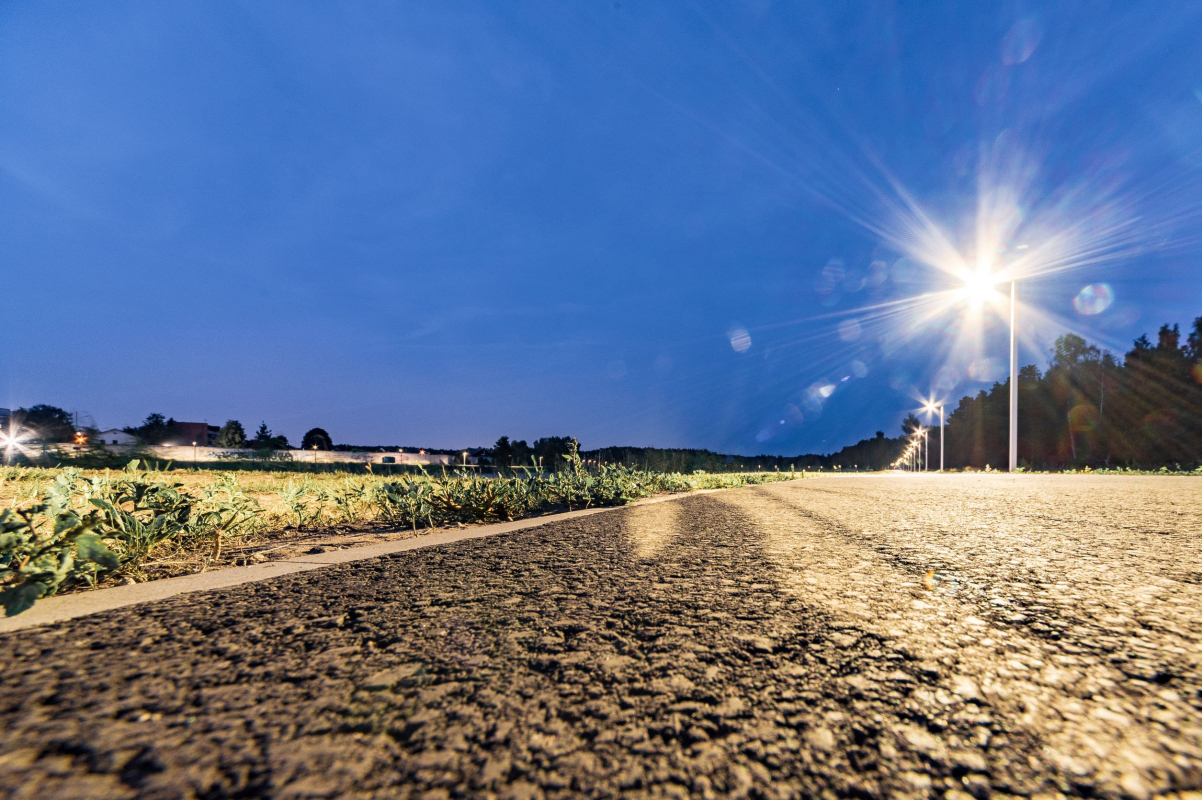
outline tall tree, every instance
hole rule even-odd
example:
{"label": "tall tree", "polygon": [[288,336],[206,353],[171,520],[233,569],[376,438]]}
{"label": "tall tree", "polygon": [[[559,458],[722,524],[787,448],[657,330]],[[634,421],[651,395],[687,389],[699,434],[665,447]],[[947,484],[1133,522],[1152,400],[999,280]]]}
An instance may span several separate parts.
{"label": "tall tree", "polygon": [[547,469],[557,470],[559,464],[568,453],[572,443],[578,444],[574,437],[545,437],[534,441],[532,448],[534,457],[540,460],[540,465]]}
{"label": "tall tree", "polygon": [[227,420],[220,430],[216,438],[215,444],[217,447],[226,448],[237,449],[245,447],[247,443],[247,439],[245,431],[241,423],[236,420]]}
{"label": "tall tree", "polygon": [[510,467],[513,465],[514,453],[514,449],[508,436],[501,436],[494,445],[492,455],[493,460],[495,465],[499,467]]}
{"label": "tall tree", "polygon": [[150,413],[139,427],[126,427],[124,431],[139,438],[142,443],[150,445],[159,445],[171,434],[168,420],[161,413]]}
{"label": "tall tree", "polygon": [[301,446],[303,450],[317,450],[328,451],[333,449],[331,437],[323,428],[312,428],[303,435]]}
{"label": "tall tree", "polygon": [[[1198,318],[1184,343],[1178,325],[1165,325],[1159,330],[1155,344],[1146,335],[1138,337],[1122,361],[1071,333],[1057,339],[1046,374],[1028,364],[1019,375],[1019,461],[1037,467],[1128,465],[1132,466],[1195,465],[1202,463],[1202,370],[1195,355],[1202,343],[1202,318]],[[1009,402],[1007,381],[963,399],[947,419],[948,466],[979,466],[1004,463],[1007,447]]]}
{"label": "tall tree", "polygon": [[67,442],[74,441],[75,427],[71,414],[60,408],[44,404],[38,404],[28,408],[18,408],[12,415],[11,422],[19,432],[24,430],[27,440],[48,443]]}
{"label": "tall tree", "polygon": [[272,431],[262,422],[258,430],[254,439],[250,441],[250,445],[256,449],[265,450],[287,449],[289,445],[286,437],[282,435],[273,435]]}
{"label": "tall tree", "polygon": [[[1192,330],[1189,332],[1187,340],[1187,357],[1195,362],[1202,361],[1202,315],[1194,319]],[[1202,379],[1198,381],[1202,384]]]}
{"label": "tall tree", "polygon": [[914,413],[909,413],[902,423],[902,432],[903,436],[911,436],[922,427],[922,423]]}

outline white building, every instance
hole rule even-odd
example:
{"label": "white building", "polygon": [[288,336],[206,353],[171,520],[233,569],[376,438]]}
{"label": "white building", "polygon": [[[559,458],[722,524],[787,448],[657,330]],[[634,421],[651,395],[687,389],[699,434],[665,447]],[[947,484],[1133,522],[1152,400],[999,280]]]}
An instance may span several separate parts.
{"label": "white building", "polygon": [[110,429],[96,434],[93,440],[95,443],[107,446],[132,446],[138,443],[137,437],[119,429]]}

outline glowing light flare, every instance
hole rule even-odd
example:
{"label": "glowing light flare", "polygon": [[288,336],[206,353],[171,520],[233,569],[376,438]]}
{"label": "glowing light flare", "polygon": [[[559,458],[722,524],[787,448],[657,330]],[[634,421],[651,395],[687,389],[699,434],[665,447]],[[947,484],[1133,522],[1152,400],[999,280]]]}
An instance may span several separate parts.
{"label": "glowing light flare", "polygon": [[729,341],[732,348],[736,353],[745,353],[751,346],[752,342],[749,332],[741,328],[737,328],[729,332]]}
{"label": "glowing light flare", "polygon": [[26,453],[23,444],[25,438],[20,431],[14,431],[10,434],[0,433],[0,449],[3,449],[7,463],[11,463],[14,452],[22,454]]}
{"label": "glowing light flare", "polygon": [[1089,316],[1097,315],[1107,310],[1114,302],[1114,291],[1107,283],[1086,285],[1074,298],[1072,302],[1074,308],[1078,314]]}
{"label": "glowing light flare", "polygon": [[997,293],[995,287],[999,281],[997,275],[986,266],[979,266],[978,268],[964,274],[962,278],[964,284],[960,291],[963,298],[974,307],[980,307],[988,301],[995,301]]}

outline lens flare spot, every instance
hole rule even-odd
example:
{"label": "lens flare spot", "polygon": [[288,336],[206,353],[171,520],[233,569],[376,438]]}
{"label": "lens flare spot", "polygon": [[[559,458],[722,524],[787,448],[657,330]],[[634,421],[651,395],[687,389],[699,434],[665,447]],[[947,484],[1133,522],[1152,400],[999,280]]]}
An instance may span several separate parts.
{"label": "lens flare spot", "polygon": [[865,277],[857,271],[853,271],[848,273],[843,280],[841,285],[844,292],[852,293],[857,292],[864,288],[866,281]]}
{"label": "lens flare spot", "polygon": [[864,378],[868,373],[868,367],[861,361],[857,360],[853,360],[849,366],[852,375],[858,378]]}
{"label": "lens flare spot", "polygon": [[1202,360],[1200,360],[1192,367],[1192,374],[1194,379],[1198,384],[1202,384]]}
{"label": "lens flare spot", "polygon": [[1020,20],[1014,24],[1001,43],[1001,59],[1004,65],[1011,66],[1022,63],[1029,59],[1040,42],[1042,35],[1039,25],[1034,19],[1026,18]]}
{"label": "lens flare spot", "polygon": [[986,382],[999,379],[1002,375],[1002,369],[1000,363],[995,359],[983,358],[973,361],[970,365],[968,371],[970,379],[981,382]]}
{"label": "lens flare spot", "polygon": [[838,327],[838,333],[841,340],[847,342],[852,342],[857,340],[861,337],[862,329],[860,324],[857,320],[849,319],[840,323]]}
{"label": "lens flare spot", "polygon": [[1107,283],[1086,285],[1073,300],[1074,309],[1080,314],[1090,316],[1100,314],[1110,307],[1114,301],[1114,291]]}
{"label": "lens flare spot", "polygon": [[729,338],[730,344],[733,350],[738,353],[746,352],[751,346],[752,342],[750,335],[745,329],[738,328],[733,330],[729,334]]}
{"label": "lens flare spot", "polygon": [[956,369],[950,366],[943,366],[936,374],[933,383],[933,388],[937,394],[946,394],[953,390],[959,382],[960,378],[959,374]]}
{"label": "lens flare spot", "polygon": [[1087,432],[1096,428],[1099,418],[1098,412],[1096,407],[1090,404],[1078,404],[1069,410],[1068,419],[1070,429],[1075,432]]}
{"label": "lens flare spot", "polygon": [[907,258],[904,257],[899,259],[893,266],[891,272],[892,281],[896,284],[911,284],[918,280],[920,272],[917,264]]}
{"label": "lens flare spot", "polygon": [[844,263],[839,259],[831,259],[823,268],[814,285],[816,292],[822,296],[828,296],[835,292],[845,277]]}

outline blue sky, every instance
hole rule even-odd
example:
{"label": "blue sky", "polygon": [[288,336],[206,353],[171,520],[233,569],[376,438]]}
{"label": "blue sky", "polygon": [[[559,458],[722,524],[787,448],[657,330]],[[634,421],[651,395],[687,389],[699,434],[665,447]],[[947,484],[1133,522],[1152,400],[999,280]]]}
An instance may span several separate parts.
{"label": "blue sky", "polygon": [[[0,363],[0,406],[46,402],[89,413],[104,427],[135,424],[153,410],[181,419],[268,425],[294,439],[319,424],[341,442],[459,447],[490,443],[500,436],[577,435],[586,447],[614,444],[705,447],[733,453],[828,451],[897,424],[923,393],[960,397],[1001,376],[1005,330],[991,313],[965,350],[963,308],[926,318],[862,310],[945,288],[948,277],[906,250],[920,217],[970,254],[987,165],[1023,165],[994,171],[991,186],[1017,184],[1022,220],[1004,255],[1016,258],[1022,237],[1072,227],[1075,251],[1067,266],[1020,284],[1033,319],[1021,361],[1044,364],[1054,335],[1071,329],[1121,351],[1138,334],[1202,315],[1198,212],[1202,142],[1202,8],[1195,3],[610,3],[9,3],[0,8],[0,284],[7,300]],[[1105,303],[1072,305],[1085,286]]]}

